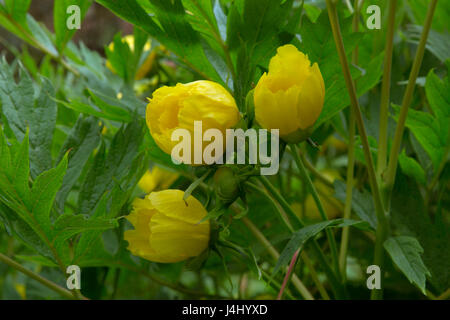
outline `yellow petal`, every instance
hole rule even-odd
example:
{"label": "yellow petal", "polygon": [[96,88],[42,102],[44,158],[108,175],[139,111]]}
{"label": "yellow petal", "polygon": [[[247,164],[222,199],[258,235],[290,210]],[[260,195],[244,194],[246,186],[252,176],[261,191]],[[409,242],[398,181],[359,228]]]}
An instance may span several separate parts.
{"label": "yellow petal", "polygon": [[315,122],[319,116],[322,110],[324,101],[324,87],[323,80],[321,76],[316,63],[312,67],[313,71],[311,75],[305,83],[304,83],[300,93],[298,105],[298,111],[300,126],[301,129],[305,129],[311,127]]}
{"label": "yellow petal", "polygon": [[152,174],[155,182],[157,186],[158,190],[164,190],[168,188],[178,179],[179,175],[179,174],[160,167],[155,165],[152,169]]}
{"label": "yellow petal", "polygon": [[255,106],[258,105],[255,109],[255,117],[257,122],[263,127],[267,129],[280,129],[280,136],[282,137],[297,130],[300,126],[299,121],[298,108],[297,108],[300,90],[298,86],[293,86],[285,91],[278,91],[274,93],[265,87],[265,86],[255,89]]}
{"label": "yellow petal", "polygon": [[152,174],[152,172],[148,170],[140,180],[139,179],[138,185],[140,189],[146,193],[149,193],[153,191],[157,186],[157,184]]}
{"label": "yellow petal", "polygon": [[152,219],[150,224],[151,232],[150,243],[153,250],[162,256],[166,257],[171,262],[181,261],[191,257],[199,255],[201,252],[207,248],[209,239],[209,223],[204,223],[196,225],[191,223],[187,223],[183,221],[169,217],[162,213],[157,213]]}
{"label": "yellow petal", "polygon": [[204,207],[197,199],[190,195],[186,200],[183,200],[184,192],[180,190],[171,189],[158,192],[154,192],[146,197],[151,201],[153,207],[158,211],[172,218],[189,223],[196,224],[204,218],[207,213]]}
{"label": "yellow petal", "polygon": [[[154,140],[161,149],[168,154],[171,154],[173,147],[179,143],[171,140],[171,136],[174,130],[180,128],[187,129],[192,135],[194,132],[194,121],[202,121],[203,132],[212,128],[218,129],[225,134],[225,130],[236,125],[240,117],[239,111],[233,97],[227,90],[218,84],[210,81],[201,80],[185,84],[178,84],[174,87],[162,87],[155,91],[147,107],[146,114],[147,125]],[[195,140],[191,139],[191,149]],[[190,153],[194,156],[194,151]]]}

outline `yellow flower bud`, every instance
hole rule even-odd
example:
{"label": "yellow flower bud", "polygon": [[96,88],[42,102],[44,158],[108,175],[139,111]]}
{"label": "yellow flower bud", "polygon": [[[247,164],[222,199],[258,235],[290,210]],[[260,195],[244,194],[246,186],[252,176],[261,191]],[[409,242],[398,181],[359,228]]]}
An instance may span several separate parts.
{"label": "yellow flower bud", "polygon": [[[151,42],[149,39],[144,46],[143,51],[144,54],[147,54],[147,58],[144,61],[139,67],[137,71],[136,70],[135,80],[139,80],[145,77],[145,75],[149,73],[153,65],[154,61],[156,57],[156,51],[154,50],[150,52],[151,48]],[[134,35],[129,34],[122,38],[122,42],[126,42],[130,49],[133,53],[135,46],[135,42]],[[115,71],[113,67],[109,61],[106,61],[106,65],[108,69],[115,73]],[[110,51],[114,51],[114,42],[111,42],[108,47]]]}
{"label": "yellow flower bud", "polygon": [[[146,111],[146,120],[152,136],[158,146],[165,152],[170,155],[173,148],[180,142],[171,140],[173,131],[177,129],[187,129],[193,138],[194,136],[194,121],[202,121],[202,131],[204,132],[209,129],[219,129],[225,138],[226,134],[226,129],[231,128],[237,124],[240,118],[240,114],[235,101],[231,94],[224,88],[220,85],[211,81],[201,80],[185,84],[178,83],[174,88],[165,86],[154,91],[153,96],[148,105]],[[191,142],[191,154],[193,159],[194,153],[194,140],[192,137]],[[207,143],[203,145],[203,149],[208,145]],[[192,159],[191,164],[195,163]]]}
{"label": "yellow flower bud", "polygon": [[170,171],[158,166],[154,166],[151,171],[149,169],[140,180],[138,184],[139,188],[146,193],[149,193],[153,191],[160,190],[164,190],[170,187],[175,181],[179,176],[179,174],[174,172]]}
{"label": "yellow flower bud", "polygon": [[[343,206],[341,202],[333,196],[334,194],[334,189],[319,180],[315,180],[314,183],[316,189],[322,202],[324,210],[327,215],[328,219],[334,219],[338,217],[342,216],[343,210]],[[315,220],[321,220],[321,216],[316,204],[310,192],[308,194],[305,200],[305,207],[304,216],[310,219]],[[335,180],[340,178],[339,173],[334,170],[326,169],[321,171],[321,173],[329,182],[333,183]]]}
{"label": "yellow flower bud", "polygon": [[317,63],[311,64],[307,56],[298,50],[295,46],[289,44],[278,48],[277,53],[270,61],[268,73],[264,73],[257,85],[254,92],[255,115],[256,121],[265,129],[279,129],[280,137],[287,142],[296,143],[305,140],[310,134],[314,124],[322,110],[325,93],[325,85]]}
{"label": "yellow flower bud", "polygon": [[204,251],[208,245],[210,234],[210,225],[209,220],[198,224],[206,216],[207,211],[197,199],[192,196],[183,201],[184,192],[180,190],[163,190],[165,191],[153,192],[144,199],[135,199],[133,206],[133,212],[126,218],[131,222],[135,229],[125,231],[124,238],[129,244],[128,248],[132,254],[154,262],[167,263],[179,262],[198,255]]}

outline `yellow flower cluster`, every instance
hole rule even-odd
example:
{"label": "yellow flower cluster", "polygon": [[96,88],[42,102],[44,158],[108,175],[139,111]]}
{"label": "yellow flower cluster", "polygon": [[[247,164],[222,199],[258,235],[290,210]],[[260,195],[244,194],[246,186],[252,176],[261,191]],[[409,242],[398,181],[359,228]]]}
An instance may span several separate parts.
{"label": "yellow flower cluster", "polygon": [[[155,262],[178,262],[198,255],[208,247],[210,227],[209,220],[198,224],[207,214],[206,210],[198,200],[191,196],[183,200],[184,192],[179,190],[154,191],[169,187],[177,177],[171,173],[163,172],[156,166],[151,172],[146,173],[139,185],[142,190],[151,193],[143,199],[135,199],[133,211],[128,217],[135,229],[126,231],[125,238],[129,243],[129,249],[133,254]],[[254,107],[256,122],[265,129],[279,129],[280,137],[287,142],[296,143],[305,140],[310,134],[314,124],[322,110],[325,92],[324,82],[317,63],[312,65],[307,56],[299,51],[292,45],[279,47],[276,55],[271,59],[268,72],[263,74],[254,90]],[[202,80],[184,84],[178,84],[173,87],[162,87],[154,92],[146,111],[146,121],[153,139],[162,150],[170,155],[176,143],[171,138],[174,130],[181,128],[194,134],[194,121],[201,121],[204,129],[218,129],[225,135],[226,129],[233,128],[240,121],[240,114],[233,96],[222,86],[214,82]],[[234,190],[218,189],[232,200],[235,196]]]}

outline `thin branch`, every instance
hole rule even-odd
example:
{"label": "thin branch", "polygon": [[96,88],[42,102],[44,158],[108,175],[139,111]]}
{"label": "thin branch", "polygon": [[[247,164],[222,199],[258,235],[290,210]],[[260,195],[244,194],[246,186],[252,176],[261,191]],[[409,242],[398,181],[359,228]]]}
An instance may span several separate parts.
{"label": "thin branch", "polygon": [[[344,77],[350,98],[352,108],[355,113],[355,117],[358,130],[360,136],[367,165],[367,170],[373,198],[374,200],[376,214],[378,222],[377,229],[377,240],[375,245],[374,264],[378,265],[383,270],[384,251],[383,244],[386,237],[388,225],[379,189],[374,166],[367,135],[356,91],[355,85],[351,76],[350,70],[345,50],[337,12],[336,1],[326,0],[329,18],[336,46],[343,72]],[[372,297],[379,298],[383,290],[372,290]]]}
{"label": "thin branch", "polygon": [[53,282],[47,279],[32,271],[27,269],[20,264],[8,257],[1,253],[0,254],[0,261],[22,273],[31,278],[37,281],[48,288],[56,292],[65,298],[73,300],[76,297],[69,290],[65,289]]}
{"label": "thin branch", "polygon": [[389,161],[386,173],[384,177],[385,201],[385,204],[389,204],[391,191],[395,181],[395,176],[398,164],[398,159],[407,116],[410,105],[412,101],[414,89],[423,58],[428,36],[430,30],[433,17],[437,3],[437,0],[431,0],[429,4],[425,22],[419,44],[416,53],[411,72],[409,77],[408,84],[403,99],[392,145],[390,152]]}

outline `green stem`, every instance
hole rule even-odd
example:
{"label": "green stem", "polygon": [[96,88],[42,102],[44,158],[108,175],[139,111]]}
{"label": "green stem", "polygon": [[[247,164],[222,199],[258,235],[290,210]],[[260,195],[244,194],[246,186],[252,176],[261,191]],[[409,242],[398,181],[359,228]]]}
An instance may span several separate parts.
{"label": "green stem", "polygon": [[[252,233],[258,241],[262,244],[275,260],[278,260],[280,255],[276,249],[272,245],[270,242],[264,235],[253,223],[253,222],[246,217],[240,219],[247,227]],[[302,295],[305,299],[310,300],[314,300],[313,296],[296,275],[294,274],[292,277],[292,282],[296,288]]]}
{"label": "green stem", "polygon": [[289,204],[279,192],[275,186],[269,181],[267,177],[263,176],[258,176],[259,180],[280,205],[283,209],[289,216],[291,218],[296,222],[295,225],[295,229],[304,227],[305,225],[304,223],[297,215],[292,209]]}
{"label": "green stem", "polygon": [[[281,286],[281,283],[280,283],[274,279],[273,278],[269,273],[264,270],[260,270],[263,272],[261,273],[263,280],[264,278],[267,283],[267,286],[269,286],[275,290],[276,291],[280,290]],[[290,292],[289,290],[286,290],[285,293],[287,297],[292,300],[297,300]]]}
{"label": "green stem", "polygon": [[398,163],[398,158],[401,146],[401,143],[405,127],[408,110],[412,100],[416,81],[422,62],[429,33],[435,9],[437,4],[437,0],[431,0],[429,4],[427,14],[422,33],[416,53],[411,72],[409,78],[407,87],[404,95],[398,120],[392,145],[390,152],[389,161],[385,177],[384,178],[384,198],[386,207],[389,207],[390,197],[395,180],[395,176]]}
{"label": "green stem", "polygon": [[[349,219],[351,215],[352,203],[352,196],[354,176],[355,152],[354,148],[355,142],[355,114],[352,108],[349,113],[348,128],[348,158],[346,180],[346,196],[344,208],[344,219]],[[339,265],[342,279],[344,284],[346,281],[346,266],[349,237],[350,228],[348,226],[343,228],[339,256]],[[352,24],[353,32],[359,32],[359,25],[360,9],[359,0],[354,0],[354,10],[355,8]],[[352,61],[356,66],[358,63],[359,53],[358,46],[355,47],[352,57]]]}
{"label": "green stem", "polygon": [[437,300],[445,300],[449,298],[450,298],[450,289],[449,287],[446,291],[439,296],[438,295]]}
{"label": "green stem", "polygon": [[[342,289],[341,285],[336,276],[333,270],[330,266],[328,262],[316,240],[311,240],[311,246],[317,256],[320,264],[324,269],[329,281],[337,298],[341,298],[345,295]],[[289,204],[284,198],[265,176],[258,176],[259,179],[265,187],[272,195],[277,201],[283,209],[289,216],[293,217],[300,228],[304,227],[305,225],[301,219],[297,216]]]}
{"label": "green stem", "polygon": [[384,66],[381,93],[379,133],[379,141],[377,165],[377,172],[379,177],[383,173],[386,167],[387,157],[387,141],[388,119],[388,112],[390,97],[391,74],[392,64],[393,42],[395,27],[395,15],[397,0],[389,0],[389,10],[388,25],[384,57]]}
{"label": "green stem", "polygon": [[218,295],[213,295],[198,291],[192,290],[181,285],[177,285],[177,284],[165,281],[156,277],[145,270],[139,268],[129,264],[118,261],[114,264],[118,267],[123,268],[142,275],[147,278],[159,285],[166,287],[178,292],[198,297],[203,297],[211,299],[229,299],[231,298]]}
{"label": "green stem", "polygon": [[289,230],[290,232],[294,232],[292,225],[289,220],[285,213],[281,210],[280,209],[278,205],[270,195],[264,190],[256,185],[248,181],[244,183],[245,186],[259,193],[260,194],[270,202],[275,208],[280,218],[285,225]]}
{"label": "green stem", "polygon": [[[297,166],[300,171],[300,173],[307,188],[311,194],[315,202],[321,216],[324,221],[329,220],[326,214],[321,200],[313,183],[312,182],[300,157],[298,148],[295,144],[291,144],[290,146]],[[339,274],[339,269],[337,247],[336,242],[333,233],[328,227],[325,231],[330,247],[332,259],[336,274]]]}
{"label": "green stem", "polygon": [[311,277],[316,285],[318,290],[321,295],[322,299],[326,300],[330,300],[330,298],[327,292],[319,279],[316,271],[312,262],[307,254],[305,250],[304,249],[301,253],[301,257],[305,263],[305,264],[309,271],[310,271]]}
{"label": "green stem", "polygon": [[[292,232],[294,232],[291,224],[286,216],[284,212],[281,211],[278,205],[270,195],[265,191],[256,185],[248,181],[244,184],[251,189],[258,192],[271,202],[273,206],[277,209],[277,212],[284,223],[288,229]],[[317,276],[317,272],[315,271],[314,267],[311,263],[306,261],[307,257],[305,251],[303,251],[305,258],[304,260],[308,267],[311,273],[313,280],[318,288],[322,296],[325,300],[329,300],[329,297],[322,285]],[[270,244],[267,239],[263,240],[259,239],[264,245],[271,254],[274,257],[279,255],[275,248]],[[248,218],[244,223],[250,228],[257,227],[248,225]],[[273,253],[276,252],[276,254]]]}
{"label": "green stem", "polygon": [[[349,125],[349,133],[348,154],[348,158],[346,180],[346,195],[344,207],[344,212],[343,219],[349,219],[351,215],[352,203],[352,196],[354,180],[355,151],[355,115],[353,110],[350,110]],[[348,226],[343,228],[342,233],[341,244],[340,248],[339,263],[340,269],[343,281],[346,282],[346,266],[347,254],[349,238],[349,233],[350,229]]]}
{"label": "green stem", "polygon": [[208,15],[203,9],[201,5],[199,4],[197,0],[193,0],[194,4],[201,13],[209,26],[215,39],[222,49],[224,53],[225,61],[230,71],[232,78],[235,83],[236,79],[236,74],[230,53],[226,44],[221,37],[218,31],[211,20],[210,19]]}
{"label": "green stem", "polygon": [[301,160],[307,169],[311,172],[313,176],[322,182],[322,183],[331,188],[333,188],[333,183],[331,183],[329,179],[328,179],[324,176],[308,161],[303,153],[300,153],[300,156]]}
{"label": "green stem", "polygon": [[434,189],[435,186],[439,180],[439,178],[447,162],[447,158],[450,151],[450,144],[446,149],[444,153],[443,157],[431,181],[427,187],[424,201],[427,212],[429,211],[429,208],[431,200],[432,193]]}
{"label": "green stem", "polygon": [[201,177],[194,180],[184,193],[183,200],[186,201],[192,193],[199,185],[203,183],[203,182],[211,172],[211,170],[206,171]]}
{"label": "green stem", "polygon": [[300,251],[300,249],[297,249],[297,250],[294,254],[288,267],[286,273],[285,277],[283,281],[277,297],[277,300],[281,300],[285,289],[291,277],[291,275],[295,267]]}
{"label": "green stem", "polygon": [[252,233],[258,241],[259,241],[272,257],[274,260],[278,260],[279,256],[278,252],[275,248],[259,229],[251,222],[251,220],[244,216],[241,220],[247,227]]}
{"label": "green stem", "polygon": [[[383,244],[386,237],[388,225],[379,189],[372,157],[365,127],[357,96],[355,85],[352,79],[346,55],[337,12],[336,2],[331,0],[326,0],[329,18],[337,50],[340,60],[344,77],[349,94],[352,108],[355,114],[356,123],[362,144],[365,158],[367,165],[367,170],[378,222],[376,233],[376,239],[374,259],[374,264],[379,266],[383,274]],[[372,298],[378,298],[382,295],[382,290],[372,290]]]}
{"label": "green stem", "polygon": [[68,290],[65,289],[53,282],[49,280],[44,278],[38,274],[25,268],[20,264],[16,262],[8,257],[0,253],[0,261],[13,268],[24,274],[29,277],[37,281],[48,288],[56,292],[62,296],[68,299],[75,299],[74,295]]}

